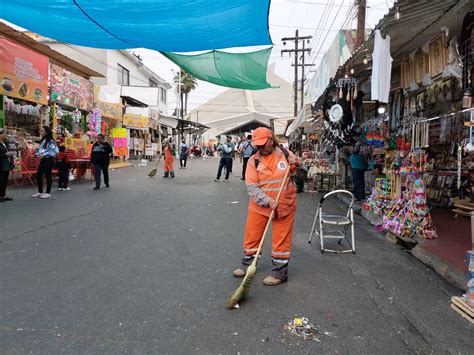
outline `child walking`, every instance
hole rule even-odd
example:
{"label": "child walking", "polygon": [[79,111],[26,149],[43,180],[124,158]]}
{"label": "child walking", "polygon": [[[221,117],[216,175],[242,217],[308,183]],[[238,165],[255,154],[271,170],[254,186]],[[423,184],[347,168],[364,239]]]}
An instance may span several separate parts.
{"label": "child walking", "polygon": [[71,189],[68,185],[69,181],[70,166],[70,162],[65,152],[66,151],[65,146],[60,146],[59,148],[59,152],[57,156],[57,166],[59,177],[58,185],[58,189],[61,191],[67,191]]}

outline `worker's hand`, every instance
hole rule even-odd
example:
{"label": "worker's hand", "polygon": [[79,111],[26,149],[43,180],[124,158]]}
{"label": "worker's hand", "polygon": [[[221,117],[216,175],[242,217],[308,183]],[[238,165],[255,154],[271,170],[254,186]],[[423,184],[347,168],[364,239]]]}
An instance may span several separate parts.
{"label": "worker's hand", "polygon": [[269,202],[269,207],[273,210],[275,210],[278,206],[278,202],[272,199]]}
{"label": "worker's hand", "polygon": [[303,164],[302,163],[300,159],[294,155],[291,155],[288,159],[289,164],[291,165],[295,165],[299,166]]}

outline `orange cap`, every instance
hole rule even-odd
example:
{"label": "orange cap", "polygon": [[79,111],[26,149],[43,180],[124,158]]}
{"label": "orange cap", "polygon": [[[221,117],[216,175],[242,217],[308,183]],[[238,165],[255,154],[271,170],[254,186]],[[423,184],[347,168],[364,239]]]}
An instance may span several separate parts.
{"label": "orange cap", "polygon": [[265,145],[268,139],[269,138],[273,136],[272,132],[267,128],[265,127],[259,127],[252,132],[252,144],[255,146],[260,146]]}

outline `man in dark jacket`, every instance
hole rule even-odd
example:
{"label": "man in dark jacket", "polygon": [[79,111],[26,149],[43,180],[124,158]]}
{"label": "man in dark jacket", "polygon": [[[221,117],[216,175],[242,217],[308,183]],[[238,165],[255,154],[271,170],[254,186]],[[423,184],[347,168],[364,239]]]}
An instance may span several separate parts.
{"label": "man in dark jacket", "polygon": [[109,182],[109,176],[108,169],[110,161],[110,158],[113,152],[113,150],[110,144],[106,142],[103,135],[99,134],[97,137],[97,142],[93,145],[92,149],[91,158],[91,162],[94,166],[95,170],[95,179],[96,187],[95,185],[94,190],[100,189],[101,181],[101,172],[104,176],[104,182],[106,187],[110,187]]}
{"label": "man in dark jacket", "polygon": [[12,201],[12,199],[6,196],[6,190],[10,171],[12,170],[14,166],[13,161],[14,153],[9,150],[8,142],[6,140],[6,136],[4,130],[0,128],[0,203],[8,201]]}

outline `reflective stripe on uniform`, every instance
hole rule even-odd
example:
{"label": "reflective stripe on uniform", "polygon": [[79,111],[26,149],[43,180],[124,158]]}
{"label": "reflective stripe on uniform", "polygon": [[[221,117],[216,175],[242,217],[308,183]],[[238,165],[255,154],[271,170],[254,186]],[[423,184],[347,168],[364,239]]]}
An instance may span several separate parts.
{"label": "reflective stripe on uniform", "polygon": [[290,255],[290,251],[286,252],[278,252],[272,251],[272,255],[287,256],[289,256]]}
{"label": "reflective stripe on uniform", "polygon": [[276,263],[285,264],[287,264],[289,260],[287,259],[280,259],[272,258],[272,261]]}
{"label": "reflective stripe on uniform", "polygon": [[271,180],[261,181],[259,183],[260,185],[269,184],[280,183],[284,180],[282,179],[273,179],[275,180]]}
{"label": "reflective stripe on uniform", "polygon": [[[275,187],[271,188],[261,188],[262,191],[279,191],[280,189],[280,187]],[[287,186],[285,186],[284,185],[283,190],[287,189]]]}
{"label": "reflective stripe on uniform", "polygon": [[244,251],[250,253],[251,252],[255,252],[259,249],[257,248],[254,248],[250,249],[244,249]]}

